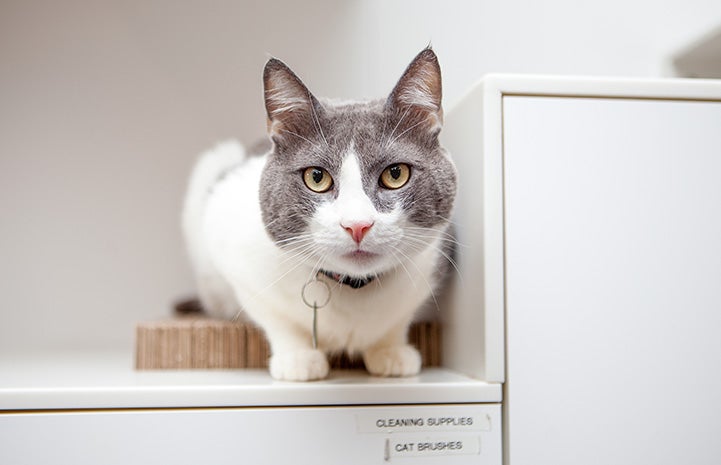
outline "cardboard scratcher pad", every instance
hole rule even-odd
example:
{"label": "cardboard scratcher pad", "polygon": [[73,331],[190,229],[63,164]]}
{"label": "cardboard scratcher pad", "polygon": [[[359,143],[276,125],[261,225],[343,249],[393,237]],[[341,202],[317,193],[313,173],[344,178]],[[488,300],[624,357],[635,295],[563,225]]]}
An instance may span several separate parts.
{"label": "cardboard scratcher pad", "polygon": [[[270,354],[268,344],[262,331],[251,324],[247,323],[213,319],[200,316],[186,316],[160,321],[138,323],[136,330],[136,369],[211,369],[234,368],[262,368],[267,367]],[[423,366],[440,366],[440,324],[436,322],[419,322],[413,324],[409,331],[409,342],[419,349],[422,357]],[[362,360],[349,358],[346,354],[330,358],[331,367],[335,369],[356,368],[364,368]]]}

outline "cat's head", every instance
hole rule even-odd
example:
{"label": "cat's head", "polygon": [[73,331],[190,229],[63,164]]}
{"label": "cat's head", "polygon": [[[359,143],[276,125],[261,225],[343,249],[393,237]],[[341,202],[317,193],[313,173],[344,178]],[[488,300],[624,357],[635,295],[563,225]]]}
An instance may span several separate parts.
{"label": "cat's head", "polygon": [[286,65],[274,58],[267,62],[264,72],[265,102],[268,118],[268,132],[274,144],[261,179],[260,200],[264,223],[268,234],[280,247],[296,253],[314,267],[353,277],[362,277],[378,274],[412,260],[438,238],[444,236],[456,194],[456,174],[454,165],[438,140],[443,118],[441,104],[441,74],[436,55],[431,49],[424,49],[410,64],[386,100],[363,102],[345,102],[319,101]]}

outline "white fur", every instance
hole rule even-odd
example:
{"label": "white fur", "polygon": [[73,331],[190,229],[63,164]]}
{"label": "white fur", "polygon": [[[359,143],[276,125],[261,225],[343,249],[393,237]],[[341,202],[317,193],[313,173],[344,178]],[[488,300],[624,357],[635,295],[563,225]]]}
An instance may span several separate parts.
{"label": "white fur", "polygon": [[219,274],[210,257],[203,229],[207,200],[211,193],[211,189],[218,177],[232,168],[242,163],[245,159],[245,151],[241,144],[236,141],[227,141],[217,144],[214,148],[203,153],[196,163],[191,175],[186,195],[182,217],[182,225],[189,257],[195,273],[199,296],[206,310],[215,316],[232,315],[238,313],[240,309],[234,296],[232,289],[225,280],[219,278]]}
{"label": "white fur", "polygon": [[[358,161],[352,152],[347,155],[336,183],[340,194],[337,199],[321,206],[310,220],[311,236],[304,242],[285,250],[273,243],[264,228],[258,199],[260,175],[265,162],[265,157],[251,158],[229,174],[211,190],[200,185],[201,172],[213,164],[219,171],[222,164],[209,161],[231,159],[231,152],[240,155],[237,144],[220,146],[207,154],[198,164],[185,205],[185,234],[198,277],[199,292],[204,305],[216,314],[232,317],[239,303],[248,315],[265,330],[272,349],[270,372],[275,378],[290,380],[312,380],[328,376],[328,365],[325,354],[344,350],[363,354],[367,369],[373,374],[385,376],[404,376],[416,374],[420,369],[420,355],[406,343],[406,332],[415,311],[428,297],[432,290],[440,240],[436,234],[430,246],[418,252],[411,241],[404,239],[403,227],[406,221],[400,208],[388,213],[378,213],[362,189]],[[330,303],[318,311],[318,351],[312,348],[312,311],[301,301],[301,290],[316,274],[318,267],[338,272],[359,274],[378,273],[378,278],[363,288],[353,289],[322,277],[332,288]],[[374,223],[360,245],[361,249],[380,254],[376,261],[362,264],[341,255],[356,249],[357,245],[341,225],[342,221],[369,221]]]}

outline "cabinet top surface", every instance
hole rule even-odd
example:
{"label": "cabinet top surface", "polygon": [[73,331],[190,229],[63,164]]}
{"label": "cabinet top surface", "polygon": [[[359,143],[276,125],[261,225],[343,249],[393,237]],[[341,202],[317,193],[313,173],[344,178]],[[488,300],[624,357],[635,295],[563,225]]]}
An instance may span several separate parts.
{"label": "cabinet top surface", "polygon": [[57,354],[31,354],[18,357],[3,355],[0,359],[0,411],[62,409],[169,408],[208,407],[311,406],[328,405],[413,404],[471,402],[501,402],[501,385],[476,380],[459,373],[443,369],[425,369],[419,376],[410,378],[376,378],[359,371],[335,371],[324,381],[305,383],[280,382],[271,379],[266,370],[170,370],[140,371],[133,369],[131,353],[63,353]]}
{"label": "cabinet top surface", "polygon": [[614,98],[640,98],[682,100],[721,100],[721,79],[651,78],[593,77],[510,74],[487,74],[471,89],[471,93],[482,91],[486,96],[493,95],[501,96],[506,95],[553,96]]}

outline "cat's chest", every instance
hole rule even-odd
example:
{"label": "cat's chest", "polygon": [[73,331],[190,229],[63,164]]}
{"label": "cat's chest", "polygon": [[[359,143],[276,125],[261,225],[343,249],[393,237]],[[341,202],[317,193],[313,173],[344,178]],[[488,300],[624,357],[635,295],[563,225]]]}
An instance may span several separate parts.
{"label": "cat's chest", "polygon": [[413,309],[406,307],[403,302],[395,303],[385,300],[372,298],[364,299],[343,299],[339,299],[327,308],[318,310],[318,336],[322,346],[331,350],[339,350],[360,351],[373,343],[386,328],[390,326],[400,316],[406,314]]}
{"label": "cat's chest", "polygon": [[[392,270],[361,289],[354,289],[338,283],[333,288],[331,299],[327,306],[318,310],[318,323],[319,337],[323,345],[330,349],[362,350],[391,328],[407,320],[427,297],[430,289],[416,289],[411,277],[403,270]],[[418,281],[422,282],[428,279],[427,275]]]}

